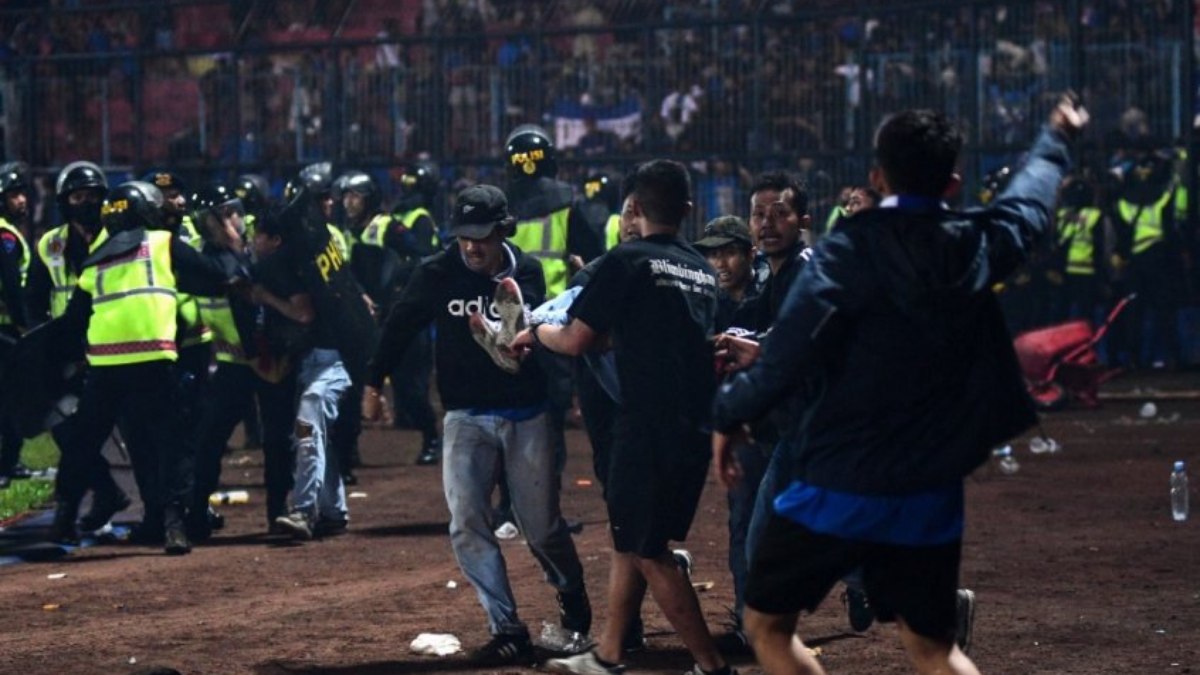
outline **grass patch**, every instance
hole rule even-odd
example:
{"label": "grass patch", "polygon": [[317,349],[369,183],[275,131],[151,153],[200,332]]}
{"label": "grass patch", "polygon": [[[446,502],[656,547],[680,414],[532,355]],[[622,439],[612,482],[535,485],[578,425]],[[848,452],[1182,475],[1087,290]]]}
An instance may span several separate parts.
{"label": "grass patch", "polygon": [[[11,482],[8,488],[0,491],[0,521],[11,517],[48,504],[53,500],[53,479],[34,478],[26,480],[19,480]],[[48,433],[25,442],[21,454],[21,462],[34,471],[58,466],[59,450]]]}

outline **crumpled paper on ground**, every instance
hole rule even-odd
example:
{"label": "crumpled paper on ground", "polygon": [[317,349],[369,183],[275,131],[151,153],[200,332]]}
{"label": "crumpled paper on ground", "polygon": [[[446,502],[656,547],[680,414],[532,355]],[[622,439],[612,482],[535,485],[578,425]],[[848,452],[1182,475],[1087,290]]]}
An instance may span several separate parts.
{"label": "crumpled paper on ground", "polygon": [[461,642],[457,637],[451,634],[421,633],[410,643],[410,651],[418,654],[438,656],[452,655],[461,651]]}

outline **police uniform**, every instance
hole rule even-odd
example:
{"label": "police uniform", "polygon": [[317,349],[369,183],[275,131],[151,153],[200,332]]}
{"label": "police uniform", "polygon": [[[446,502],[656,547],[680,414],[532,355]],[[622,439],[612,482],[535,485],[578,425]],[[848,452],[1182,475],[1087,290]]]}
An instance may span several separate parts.
{"label": "police uniform", "polygon": [[[30,265],[31,256],[30,249],[20,231],[6,218],[0,218],[0,361],[8,354],[10,341],[14,341],[29,324],[25,307],[24,288]],[[15,474],[24,477],[28,476],[27,470],[18,466],[23,440],[9,421],[5,420],[0,431],[0,488],[6,486],[10,477]]]}

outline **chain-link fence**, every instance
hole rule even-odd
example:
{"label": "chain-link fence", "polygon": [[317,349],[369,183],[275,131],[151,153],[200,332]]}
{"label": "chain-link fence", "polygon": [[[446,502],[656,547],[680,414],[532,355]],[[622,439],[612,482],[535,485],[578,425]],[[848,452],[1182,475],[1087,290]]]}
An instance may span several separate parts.
{"label": "chain-link fence", "polygon": [[[1143,112],[1148,133],[1163,144],[1190,139],[1195,100],[1191,5],[1177,0],[858,2],[685,2],[589,1],[464,3],[348,1],[238,2],[83,5],[77,11],[0,10],[0,24],[11,36],[0,79],[3,154],[49,174],[73,159],[89,159],[130,175],[165,165],[201,181],[254,171],[279,179],[318,159],[370,169],[386,178],[388,168],[424,155],[440,163],[448,186],[474,180],[502,181],[499,157],[507,131],[523,122],[540,122],[559,141],[563,177],[574,180],[599,167],[620,171],[645,158],[669,155],[695,167],[699,222],[720,212],[745,212],[747,177],[766,168],[792,168],[809,181],[815,220],[821,221],[842,186],[865,183],[873,130],[887,113],[907,106],[940,108],[960,118],[970,141],[963,168],[969,195],[985,172],[1018,159],[1060,91],[1073,86],[1083,93],[1095,119],[1086,139],[1086,160],[1101,164]],[[21,27],[40,22],[49,33],[61,18],[69,44],[73,17],[81,17],[77,49],[39,48]],[[124,20],[130,39],[117,41]]]}

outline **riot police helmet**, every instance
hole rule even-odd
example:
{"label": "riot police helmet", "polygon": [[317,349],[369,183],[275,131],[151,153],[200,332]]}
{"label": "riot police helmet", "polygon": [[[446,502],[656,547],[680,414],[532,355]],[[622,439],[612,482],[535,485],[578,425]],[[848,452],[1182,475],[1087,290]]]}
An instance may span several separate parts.
{"label": "riot police helmet", "polygon": [[162,209],[164,201],[162,191],[153,184],[143,181],[130,181],[119,185],[108,193],[101,206],[101,220],[103,227],[111,233],[138,228],[160,229],[162,225]]}
{"label": "riot police helmet", "polygon": [[525,124],[517,127],[510,133],[505,142],[505,153],[510,177],[514,179],[527,179],[544,177],[553,178],[557,175],[556,150],[552,139],[542,127],[532,124]]}

